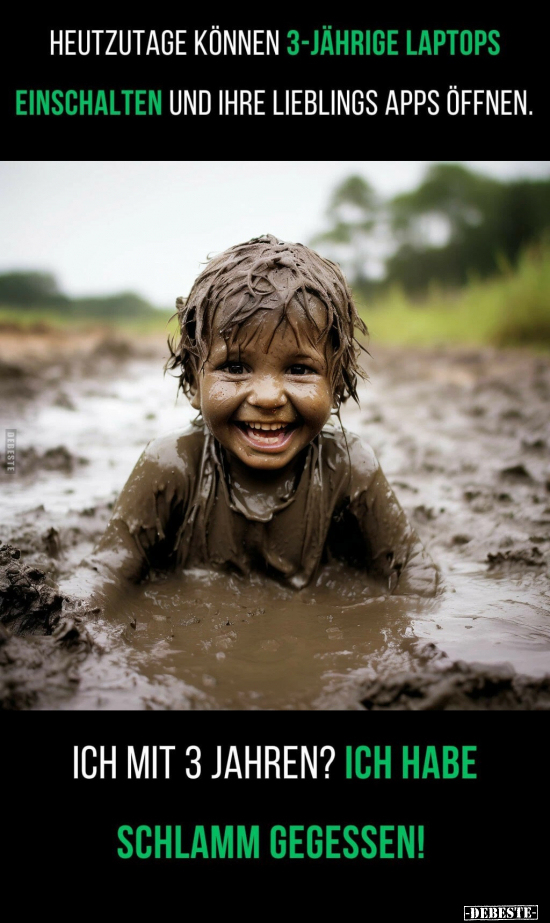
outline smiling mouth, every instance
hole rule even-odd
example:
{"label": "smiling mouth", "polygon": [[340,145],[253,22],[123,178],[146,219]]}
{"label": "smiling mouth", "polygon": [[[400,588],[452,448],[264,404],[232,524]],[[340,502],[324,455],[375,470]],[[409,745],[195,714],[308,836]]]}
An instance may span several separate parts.
{"label": "smiling mouth", "polygon": [[297,423],[260,423],[239,421],[235,421],[235,425],[244,436],[247,442],[256,448],[277,449],[284,447],[290,439],[297,426]]}

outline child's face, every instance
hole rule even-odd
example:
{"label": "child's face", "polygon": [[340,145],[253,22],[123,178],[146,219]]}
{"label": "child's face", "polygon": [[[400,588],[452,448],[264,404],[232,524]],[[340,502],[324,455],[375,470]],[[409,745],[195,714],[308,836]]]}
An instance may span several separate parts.
{"label": "child's face", "polygon": [[[284,321],[277,327],[279,312],[258,311],[250,320],[241,326],[229,346],[215,323],[212,348],[203,370],[199,375],[199,390],[194,404],[200,407],[204,421],[213,435],[227,451],[251,468],[263,470],[281,470],[291,463],[321,430],[330,415],[333,399],[328,373],[326,338],[316,343],[318,334],[305,317],[300,306],[290,306],[289,321]],[[314,316],[324,319],[325,310],[321,302],[311,296],[310,307]]]}

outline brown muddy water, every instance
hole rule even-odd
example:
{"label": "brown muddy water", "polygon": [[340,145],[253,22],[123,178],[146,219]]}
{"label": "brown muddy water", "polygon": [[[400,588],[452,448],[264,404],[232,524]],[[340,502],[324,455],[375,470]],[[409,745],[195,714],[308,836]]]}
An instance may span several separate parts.
{"label": "brown muddy water", "polygon": [[[416,351],[371,348],[370,381],[361,390],[361,408],[345,407],[343,424],[372,445],[397,495],[441,571],[446,589],[436,600],[380,596],[361,573],[337,564],[326,567],[311,586],[295,592],[259,575],[248,578],[197,570],[138,586],[111,613],[89,613],[65,600],[62,615],[55,587],[65,585],[102,532],[118,493],[147,441],[168,430],[186,426],[194,414],[183,397],[176,402],[176,382],[162,374],[162,350],[156,345],[137,351],[120,342],[47,343],[30,337],[25,344],[4,337],[0,345],[4,427],[17,429],[16,473],[2,472],[3,541],[20,550],[20,557],[5,555],[2,583],[5,628],[0,638],[0,691],[5,707],[63,708],[334,709],[393,708],[550,707],[550,593],[548,579],[550,539],[550,496],[549,429],[550,361],[545,357],[471,349]],[[14,633],[23,620],[17,594],[24,585],[37,613],[30,635]]]}

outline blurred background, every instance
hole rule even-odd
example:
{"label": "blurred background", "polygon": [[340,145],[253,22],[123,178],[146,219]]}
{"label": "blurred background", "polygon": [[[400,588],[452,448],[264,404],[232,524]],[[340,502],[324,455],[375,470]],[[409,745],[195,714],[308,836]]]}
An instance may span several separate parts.
{"label": "blurred background", "polygon": [[0,325],[13,331],[113,325],[144,333],[165,332],[177,295],[186,294],[207,256],[267,231],[289,240],[301,240],[340,263],[352,285],[373,342],[428,345],[444,343],[547,346],[550,342],[550,161],[4,161],[0,170],[3,204],[0,261]]}

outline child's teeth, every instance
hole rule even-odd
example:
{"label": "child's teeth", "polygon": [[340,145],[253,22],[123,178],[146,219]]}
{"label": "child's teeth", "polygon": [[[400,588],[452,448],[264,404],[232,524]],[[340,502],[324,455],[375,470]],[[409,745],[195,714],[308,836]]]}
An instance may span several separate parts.
{"label": "child's teeth", "polygon": [[270,424],[266,423],[248,422],[244,425],[257,436],[261,436],[261,441],[267,444],[277,444],[280,440],[282,431],[286,430],[289,424],[283,423],[274,423]]}
{"label": "child's teeth", "polygon": [[262,430],[266,431],[273,430],[279,430],[283,428],[286,424],[273,423],[273,424],[248,423],[248,427],[257,430]]}

